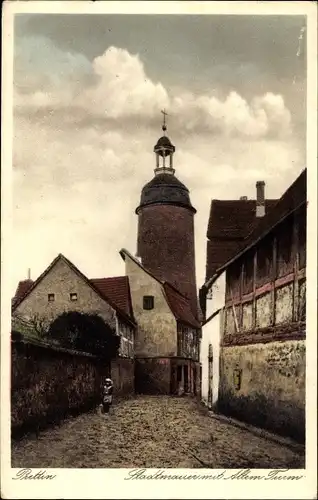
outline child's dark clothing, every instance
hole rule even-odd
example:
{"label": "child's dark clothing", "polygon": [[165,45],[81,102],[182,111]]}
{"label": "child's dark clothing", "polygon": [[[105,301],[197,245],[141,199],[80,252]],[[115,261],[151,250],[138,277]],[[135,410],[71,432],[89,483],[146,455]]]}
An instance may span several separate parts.
{"label": "child's dark clothing", "polygon": [[111,385],[104,385],[103,390],[103,400],[102,405],[103,403],[103,409],[104,413],[109,413],[109,410],[112,403],[113,386]]}

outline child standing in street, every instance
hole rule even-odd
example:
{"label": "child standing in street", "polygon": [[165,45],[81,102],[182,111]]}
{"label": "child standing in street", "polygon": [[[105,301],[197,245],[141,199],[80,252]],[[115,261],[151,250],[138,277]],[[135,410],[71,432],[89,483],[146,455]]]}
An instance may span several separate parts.
{"label": "child standing in street", "polygon": [[112,403],[113,387],[113,383],[111,379],[110,378],[106,378],[103,387],[102,400],[103,412],[104,414],[108,414]]}

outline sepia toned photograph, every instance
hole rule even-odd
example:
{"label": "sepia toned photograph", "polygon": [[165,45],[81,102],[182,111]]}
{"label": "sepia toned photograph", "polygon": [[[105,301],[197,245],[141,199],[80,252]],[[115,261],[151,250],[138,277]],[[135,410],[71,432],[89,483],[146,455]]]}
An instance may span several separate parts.
{"label": "sepia toned photograph", "polygon": [[61,469],[132,469],[131,478],[144,475],[147,469],[239,469],[244,477],[253,476],[253,469],[271,469],[274,477],[292,469],[306,469],[306,295],[307,253],[307,15],[187,14],[129,14],[35,13],[14,14],[13,57],[12,228],[10,281],[11,315],[10,354],[11,467],[20,470],[21,478],[32,478],[33,469]]}

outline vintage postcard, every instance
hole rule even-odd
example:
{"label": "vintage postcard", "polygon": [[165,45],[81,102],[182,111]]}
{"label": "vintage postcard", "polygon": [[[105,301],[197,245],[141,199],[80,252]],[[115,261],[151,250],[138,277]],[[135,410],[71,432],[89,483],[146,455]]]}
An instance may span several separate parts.
{"label": "vintage postcard", "polygon": [[313,2],[170,2],[6,1],[3,9],[2,124],[1,395],[1,495],[5,499],[22,498],[315,498],[316,492],[317,183],[317,5]]}

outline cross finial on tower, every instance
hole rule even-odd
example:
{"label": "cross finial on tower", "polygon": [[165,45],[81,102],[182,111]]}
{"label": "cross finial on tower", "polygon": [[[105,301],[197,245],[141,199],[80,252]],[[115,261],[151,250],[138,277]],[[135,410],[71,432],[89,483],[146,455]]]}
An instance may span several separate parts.
{"label": "cross finial on tower", "polygon": [[165,110],[164,108],[163,110],[161,110],[162,115],[163,113],[163,122],[162,129],[165,134],[166,129],[167,131],[166,122],[166,117],[168,114]]}

